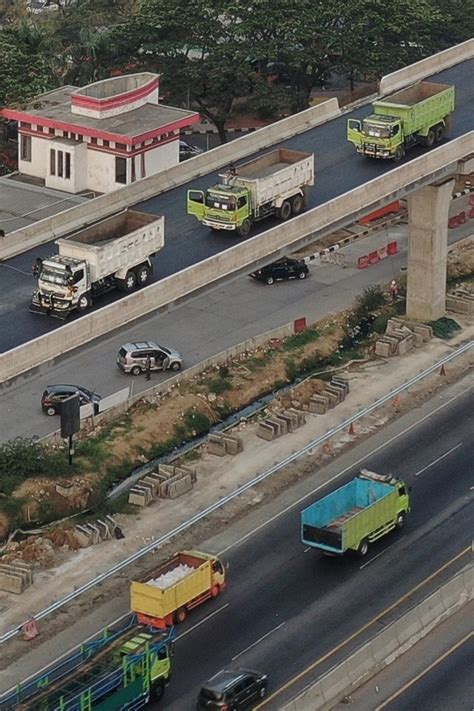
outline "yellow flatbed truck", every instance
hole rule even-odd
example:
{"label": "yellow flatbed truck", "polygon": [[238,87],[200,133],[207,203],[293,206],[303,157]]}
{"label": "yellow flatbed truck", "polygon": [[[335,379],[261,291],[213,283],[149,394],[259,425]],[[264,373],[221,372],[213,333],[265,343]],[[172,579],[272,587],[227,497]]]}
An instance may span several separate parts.
{"label": "yellow flatbed truck", "polygon": [[149,573],[145,581],[132,581],[131,586],[131,608],[140,623],[162,628],[183,622],[187,615],[188,611],[209,599],[217,597],[225,588],[226,584],[224,564],[215,556],[197,551],[183,551],[178,553],[170,560]]}

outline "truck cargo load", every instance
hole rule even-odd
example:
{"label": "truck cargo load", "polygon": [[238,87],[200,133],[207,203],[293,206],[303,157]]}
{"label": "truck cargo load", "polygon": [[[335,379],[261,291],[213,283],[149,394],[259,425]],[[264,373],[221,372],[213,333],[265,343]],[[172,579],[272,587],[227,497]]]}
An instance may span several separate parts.
{"label": "truck cargo load", "polygon": [[30,310],[36,313],[44,313],[64,317],[74,310],[83,311],[90,307],[97,296],[114,288],[129,292],[148,283],[153,272],[150,259],[164,246],[164,218],[134,210],[126,210],[76,232],[70,236],[56,240],[59,249],[57,254],[45,260],[37,260],[38,289],[33,294]]}
{"label": "truck cargo load", "polygon": [[138,626],[135,616],[131,616],[119,627],[105,630],[100,637],[82,644],[77,650],[47,667],[1,698],[0,711],[127,711],[144,708],[152,700],[160,700],[171,675],[171,649],[174,633],[173,629],[155,631]]}
{"label": "truck cargo load", "polygon": [[314,184],[314,154],[280,148],[239,165],[231,167],[228,172],[219,175],[221,182],[209,188],[206,192],[195,190],[188,190],[187,211],[213,230],[223,230],[236,231],[245,238],[250,232],[252,223],[272,215],[283,220],[299,213],[305,205],[307,188]]}
{"label": "truck cargo load", "polygon": [[389,475],[382,475],[362,469],[360,474],[351,481],[305,509],[301,513],[301,539],[304,544],[317,548],[328,554],[341,555],[350,549],[363,555],[367,553],[369,544],[396,528],[401,527],[410,508],[408,489],[403,482]]}
{"label": "truck cargo load", "polygon": [[225,588],[225,573],[224,566],[215,556],[195,551],[178,552],[175,557],[149,573],[145,581],[135,581],[131,583],[131,609],[142,623],[160,627],[183,622],[189,610],[207,600],[220,594]]}
{"label": "truck cargo load", "polygon": [[442,141],[449,132],[451,116],[455,105],[455,86],[422,81],[373,103],[373,113],[361,121],[349,118],[347,139],[355,145],[357,152],[369,157],[400,159],[411,146],[421,144],[430,147]]}

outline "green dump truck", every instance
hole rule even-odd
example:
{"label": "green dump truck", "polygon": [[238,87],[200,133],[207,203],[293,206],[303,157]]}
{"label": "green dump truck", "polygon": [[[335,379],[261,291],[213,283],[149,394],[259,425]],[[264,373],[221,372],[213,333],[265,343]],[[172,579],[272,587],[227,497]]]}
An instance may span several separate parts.
{"label": "green dump truck", "polygon": [[160,700],[171,675],[171,647],[174,634],[173,630],[153,630],[137,625],[135,616],[129,616],[128,620],[118,628],[106,630],[100,638],[82,644],[78,650],[54,663],[0,698],[0,711],[135,711],[146,707],[151,700]]}
{"label": "green dump truck", "polygon": [[241,237],[248,237],[253,223],[273,216],[285,221],[305,208],[307,188],[314,184],[314,154],[285,149],[277,149],[231,169],[227,173],[219,175],[221,182],[208,188],[206,192],[199,190],[189,190],[187,194],[187,212],[212,229],[237,232]]}
{"label": "green dump truck", "polygon": [[309,506],[301,512],[301,540],[306,545],[317,548],[329,555],[341,555],[350,550],[357,552],[362,556],[366,555],[370,544],[396,528],[401,528],[410,509],[409,489],[404,482],[390,475],[382,475],[363,469],[353,480]]}
{"label": "green dump truck", "polygon": [[429,148],[443,140],[450,128],[450,121],[455,105],[455,86],[422,81],[373,103],[373,113],[362,120],[349,119],[347,126],[347,139],[355,145],[357,152],[368,157],[400,160],[405,154],[406,150],[415,145],[420,144]]}

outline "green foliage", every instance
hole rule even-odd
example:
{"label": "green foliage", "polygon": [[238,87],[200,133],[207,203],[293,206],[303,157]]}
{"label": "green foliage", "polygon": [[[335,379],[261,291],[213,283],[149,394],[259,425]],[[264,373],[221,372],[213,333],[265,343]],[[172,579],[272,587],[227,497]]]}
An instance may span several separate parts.
{"label": "green foliage", "polygon": [[10,497],[6,498],[0,497],[0,511],[7,516],[10,522],[10,527],[13,528],[17,527],[23,523],[24,519],[22,513],[22,508],[27,502],[26,498],[14,497]]}
{"label": "green foliage", "polygon": [[390,314],[385,313],[375,318],[373,325],[373,329],[376,333],[380,334],[384,334],[386,330],[387,323],[390,318]]}
{"label": "green foliage", "polygon": [[429,321],[428,325],[432,327],[434,335],[439,338],[446,340],[452,338],[455,334],[461,330],[461,326],[453,319],[447,317],[443,317],[439,319],[434,321]]}
{"label": "green foliage", "polygon": [[316,329],[309,328],[299,333],[293,335],[285,339],[283,346],[283,350],[289,351],[301,348],[308,344],[313,342],[317,340],[320,336],[320,332]]}
{"label": "green foliage", "polygon": [[377,284],[365,288],[362,294],[357,297],[356,302],[356,312],[359,317],[362,317],[372,313],[381,307],[386,303],[386,297],[381,286]]}
{"label": "green foliage", "polygon": [[212,423],[208,416],[199,410],[194,409],[190,409],[185,412],[183,417],[184,425],[188,433],[198,435],[209,431]]}
{"label": "green foliage", "polygon": [[26,479],[30,477],[45,474],[52,477],[64,475],[68,470],[68,462],[63,450],[57,451],[48,450],[43,444],[24,438],[17,438],[0,445],[0,493],[9,495]]}
{"label": "green foliage", "polygon": [[207,386],[209,391],[217,395],[221,394],[231,388],[232,384],[230,379],[218,376],[207,381]]}

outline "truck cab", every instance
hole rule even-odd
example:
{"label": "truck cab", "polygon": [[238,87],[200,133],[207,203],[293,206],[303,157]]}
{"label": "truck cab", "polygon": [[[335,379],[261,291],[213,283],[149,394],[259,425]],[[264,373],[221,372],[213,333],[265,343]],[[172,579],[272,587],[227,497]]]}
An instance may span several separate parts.
{"label": "truck cab", "polygon": [[357,152],[371,157],[380,158],[401,158],[403,152],[399,150],[402,146],[404,141],[403,128],[400,118],[375,114],[372,114],[361,121],[354,119],[349,119],[348,124],[347,139],[353,143],[356,147]]}
{"label": "truck cab", "polygon": [[195,217],[205,225],[211,227],[211,229],[238,230],[251,213],[250,196],[247,189],[235,186],[220,184],[210,187],[207,191],[189,190],[187,194],[187,212]]}
{"label": "truck cab", "polygon": [[[165,686],[167,685],[171,676],[172,664],[171,658],[172,654],[172,647],[170,642],[164,642],[160,647],[156,643],[156,636],[143,631],[135,635],[122,644],[120,648],[116,651],[115,660],[119,667],[125,658],[136,657],[141,660],[146,653],[148,653],[150,686],[150,690],[154,699],[157,700],[163,695]],[[139,662],[137,660],[137,673],[140,673]]]}
{"label": "truck cab", "polygon": [[30,310],[36,312],[45,312],[53,310],[59,314],[67,314],[71,308],[71,304],[78,304],[81,311],[87,308],[88,304],[81,305],[85,295],[91,290],[89,265],[84,261],[61,257],[56,255],[43,261],[37,260],[37,267],[38,287],[33,294]]}

